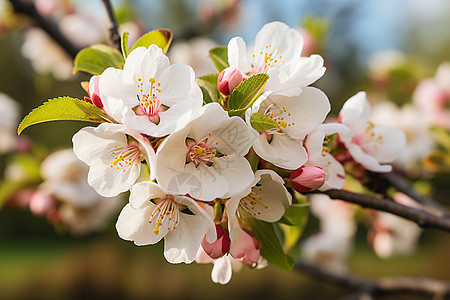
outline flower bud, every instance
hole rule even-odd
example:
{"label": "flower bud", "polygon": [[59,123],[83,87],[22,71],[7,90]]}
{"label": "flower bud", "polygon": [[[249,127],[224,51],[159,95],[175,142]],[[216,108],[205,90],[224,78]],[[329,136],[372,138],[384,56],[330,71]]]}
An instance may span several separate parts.
{"label": "flower bud", "polygon": [[220,225],[216,225],[217,239],[214,243],[208,243],[204,237],[202,241],[201,245],[206,254],[208,254],[211,258],[216,259],[221,257],[228,252],[230,245],[230,240],[227,233],[226,233]]}
{"label": "flower bud", "polygon": [[32,195],[29,203],[30,211],[34,214],[40,216],[45,215],[52,209],[54,205],[54,201],[53,197],[49,194],[45,192],[37,190],[33,195]]}
{"label": "flower bud", "polygon": [[100,96],[99,84],[100,76],[92,76],[89,82],[88,92],[89,94],[90,99],[86,99],[86,101],[90,102],[96,106],[100,108],[103,108],[103,104],[101,99]]}
{"label": "flower bud", "polygon": [[230,252],[233,258],[237,259],[247,266],[253,267],[257,264],[260,257],[260,247],[261,249],[260,243],[256,238],[252,232],[243,228],[239,235],[238,239],[232,241]]}
{"label": "flower bud", "polygon": [[244,75],[238,70],[234,68],[229,67],[225,69],[219,74],[217,81],[218,88],[221,93],[225,95],[230,95],[233,90],[241,83],[245,80]]}
{"label": "flower bud", "polygon": [[299,192],[307,192],[318,189],[324,184],[325,180],[325,172],[321,168],[317,167],[305,167],[303,166],[298,169],[292,172],[290,178],[292,187]]}

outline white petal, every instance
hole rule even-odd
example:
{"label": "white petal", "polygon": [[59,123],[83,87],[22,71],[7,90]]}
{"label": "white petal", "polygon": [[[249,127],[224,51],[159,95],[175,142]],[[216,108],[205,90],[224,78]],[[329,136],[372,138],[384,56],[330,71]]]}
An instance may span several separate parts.
{"label": "white petal", "polygon": [[340,122],[348,126],[356,132],[362,132],[366,127],[366,123],[369,117],[370,113],[370,106],[366,98],[366,92],[359,92],[347,100],[344,104],[340,112],[339,117]]}
{"label": "white petal", "polygon": [[232,268],[230,259],[231,259],[229,255],[224,255],[224,256],[218,259],[214,262],[214,266],[211,273],[211,277],[213,282],[222,284],[226,284],[231,280],[232,272]]}
{"label": "white petal", "polygon": [[401,131],[397,129],[391,127],[380,125],[376,125],[373,129],[374,137],[381,137],[381,140],[375,139],[370,139],[370,141],[361,145],[365,152],[370,155],[374,157],[380,163],[386,163],[391,162],[401,155],[406,152],[406,141],[405,134]]}
{"label": "white petal", "polygon": [[391,165],[380,165],[378,161],[373,157],[365,153],[361,148],[361,147],[355,144],[350,144],[352,145],[347,145],[347,147],[352,157],[366,169],[373,172],[389,172],[393,169]]}
{"label": "white petal", "polygon": [[254,175],[251,166],[248,161],[248,160],[243,157],[234,155],[229,155],[231,156],[226,156],[215,158],[213,166],[214,170],[222,177],[226,180],[228,188],[223,196],[224,197],[229,197],[234,195],[238,193],[250,185],[254,178]]}
{"label": "white petal", "polygon": [[220,124],[220,128],[212,132],[208,139],[208,145],[212,146],[218,150],[223,154],[234,154],[238,155],[243,156],[247,154],[251,146],[258,136],[255,131],[250,128],[241,118],[237,117],[232,117],[225,120]]}
{"label": "white petal", "polygon": [[253,196],[257,197],[258,199],[263,205],[256,204],[252,210],[252,215],[256,218],[268,222],[276,222],[282,217],[286,209],[292,202],[292,196],[287,190],[284,185],[284,180],[275,172],[271,170],[258,170],[255,174],[255,178],[260,178],[259,185],[252,188]]}
{"label": "white petal", "polygon": [[245,42],[240,37],[232,38],[228,44],[228,60],[230,67],[235,68],[239,70],[244,73],[250,72],[252,68],[249,60]]}
{"label": "white petal", "polygon": [[[300,57],[303,46],[303,39],[300,33],[296,30],[281,22],[272,22],[263,26],[263,27],[258,33],[255,39],[255,55],[261,52],[268,51],[273,54],[274,58],[283,60],[287,63],[291,58]],[[260,60],[256,59],[256,63],[258,66],[264,64],[264,56],[260,55]]]}
{"label": "white petal", "polygon": [[73,150],[77,157],[88,165],[94,160],[100,156],[103,156],[105,152],[108,152],[114,148],[114,146],[127,145],[127,140],[125,135],[121,133],[117,132],[106,132],[100,131],[96,128],[92,127],[85,127],[75,134],[72,139],[73,145]]}
{"label": "white petal", "polygon": [[[208,222],[208,231],[205,237],[208,242],[211,243],[215,242],[217,239],[217,233],[215,227],[214,221],[213,220],[208,213],[208,212],[203,209],[197,202],[192,199],[188,197],[180,196],[182,197],[175,197],[175,200],[180,204],[188,206],[188,207],[195,215],[204,219],[207,224]],[[210,207],[212,206],[207,206]]]}
{"label": "white petal", "polygon": [[156,183],[149,181],[144,181],[136,184],[132,187],[130,196],[129,200],[131,207],[136,209],[141,208],[148,205],[151,199],[163,199],[166,195],[164,191]]}
{"label": "white petal", "polygon": [[122,192],[129,190],[133,184],[134,184],[140,173],[140,163],[125,168],[111,167],[111,162],[104,159],[98,158],[91,162],[88,177],[88,182],[101,196],[108,197],[115,196]]}
{"label": "white petal", "polygon": [[294,140],[287,136],[277,134],[273,135],[271,143],[269,144],[265,133],[260,134],[260,138],[255,141],[253,147],[257,155],[279,167],[290,170],[295,170],[304,164],[307,160],[307,153],[300,140]]}
{"label": "white petal", "polygon": [[127,204],[122,210],[119,216],[118,220],[116,224],[116,228],[119,236],[123,239],[133,241],[137,245],[143,245],[154,244],[161,240],[163,236],[162,235],[156,236],[153,232],[153,228],[149,225],[148,221],[155,206],[150,203],[150,205],[144,209],[133,209],[130,204]]}
{"label": "white petal", "polygon": [[304,139],[304,137],[316,127],[324,121],[331,107],[327,96],[319,89],[311,87],[305,87],[299,96],[292,97],[276,96],[277,95],[270,96],[268,102],[275,102],[277,108],[287,112],[283,114],[284,121],[290,126],[283,128],[283,132],[286,132],[292,139]]}
{"label": "white petal", "polygon": [[189,215],[181,213],[179,223],[177,228],[166,235],[164,249],[164,255],[167,261],[171,263],[191,263],[195,258],[203,238],[209,227],[209,223],[203,216],[193,215]]}
{"label": "white petal", "polygon": [[140,78],[146,83],[150,78],[154,78],[159,82],[159,74],[164,70],[169,67],[170,63],[168,58],[162,52],[161,48],[153,44],[146,49],[145,47],[139,47],[132,51],[128,56],[125,62],[123,71],[124,73],[123,78],[124,84],[135,86]]}
{"label": "white petal", "polygon": [[177,105],[181,102],[186,102],[198,109],[202,106],[202,93],[199,87],[195,81],[195,76],[194,72],[190,66],[178,64],[173,64],[162,72],[159,79],[161,83],[161,87],[160,88],[162,92],[159,94],[164,105],[169,106]]}
{"label": "white petal", "polygon": [[206,137],[208,137],[211,132],[219,128],[222,122],[229,119],[227,112],[216,102],[207,104],[202,107],[202,111],[198,117],[190,123],[190,129],[189,136],[197,141],[197,142]]}
{"label": "white petal", "polygon": [[318,190],[323,191],[334,188],[335,189],[340,189],[344,186],[345,182],[345,172],[344,168],[341,163],[340,163],[330,154],[326,153],[324,159],[328,162],[324,165],[320,166],[324,171],[326,175],[324,184]]}

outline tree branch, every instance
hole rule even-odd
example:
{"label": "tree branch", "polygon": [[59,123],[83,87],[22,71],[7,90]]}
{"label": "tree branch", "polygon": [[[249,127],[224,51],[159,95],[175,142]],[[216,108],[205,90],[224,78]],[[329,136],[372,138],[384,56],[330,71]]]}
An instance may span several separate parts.
{"label": "tree branch", "polygon": [[48,33],[72,58],[75,58],[76,54],[81,50],[77,47],[62,34],[57,27],[57,26],[41,15],[37,10],[33,2],[20,0],[9,0],[12,5],[15,12],[28,16],[35,20],[38,26]]}
{"label": "tree branch", "polygon": [[444,299],[450,296],[450,283],[445,281],[438,280],[427,278],[401,277],[388,277],[377,279],[368,279],[357,277],[351,274],[334,272],[316,265],[305,262],[296,262],[294,269],[300,272],[306,273],[316,278],[320,279],[337,286],[349,288],[360,292],[359,295],[367,295],[371,296],[380,295],[392,294],[396,293],[411,294],[417,295],[418,294],[434,296],[434,299]]}
{"label": "tree branch", "polygon": [[450,215],[449,211],[439,203],[429,198],[418,193],[411,187],[409,183],[402,178],[398,176],[395,173],[391,172],[384,174],[380,174],[381,177],[387,181],[389,185],[393,187],[400,192],[406,195],[420,203],[429,207],[440,216],[444,216],[449,217]]}
{"label": "tree branch", "polygon": [[330,198],[341,200],[360,205],[367,208],[371,208],[393,214],[415,222],[422,227],[428,227],[435,228],[450,232],[450,218],[442,216],[437,216],[425,211],[415,208],[399,204],[390,200],[373,196],[355,193],[343,190],[331,189],[321,193],[327,194]]}
{"label": "tree branch", "polygon": [[108,39],[110,46],[116,49],[121,53],[121,38],[119,33],[117,24],[112,7],[112,6],[109,0],[102,0],[106,10],[110,23],[109,34]]}

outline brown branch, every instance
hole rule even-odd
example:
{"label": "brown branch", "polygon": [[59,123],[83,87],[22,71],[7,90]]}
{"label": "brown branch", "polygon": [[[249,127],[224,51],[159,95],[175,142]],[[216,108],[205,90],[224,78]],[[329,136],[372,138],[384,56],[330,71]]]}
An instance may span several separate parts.
{"label": "brown branch", "polygon": [[106,10],[110,23],[109,34],[108,39],[110,46],[116,49],[121,53],[121,39],[120,35],[118,31],[118,27],[111,4],[109,0],[102,0]]}
{"label": "brown branch", "polygon": [[437,280],[428,278],[404,277],[388,277],[377,279],[370,279],[359,277],[346,273],[332,271],[307,262],[296,262],[294,269],[299,272],[306,273],[314,277],[325,281],[336,286],[349,288],[358,291],[360,295],[364,295],[375,296],[400,293],[405,294],[420,294],[435,297],[432,299],[444,299],[450,296],[450,283],[445,281]]}
{"label": "brown branch", "polygon": [[449,217],[450,215],[449,211],[439,203],[427,197],[416,192],[410,184],[402,178],[391,172],[392,173],[381,174],[380,176],[387,181],[389,185],[393,187],[398,191],[406,195],[420,203],[429,207],[440,216],[445,216]]}
{"label": "brown branch", "polygon": [[45,31],[73,58],[77,55],[76,54],[81,50],[77,47],[61,33],[57,26],[41,15],[37,10],[33,2],[20,0],[9,0],[12,5],[15,12],[25,15],[30,17],[36,21],[37,25]]}
{"label": "brown branch", "polygon": [[443,216],[437,216],[423,210],[399,204],[390,200],[373,196],[355,193],[342,190],[332,189],[321,193],[327,194],[331,198],[341,200],[359,205],[363,207],[370,208],[390,213],[410,220],[422,227],[429,227],[439,229],[450,232],[450,218]]}

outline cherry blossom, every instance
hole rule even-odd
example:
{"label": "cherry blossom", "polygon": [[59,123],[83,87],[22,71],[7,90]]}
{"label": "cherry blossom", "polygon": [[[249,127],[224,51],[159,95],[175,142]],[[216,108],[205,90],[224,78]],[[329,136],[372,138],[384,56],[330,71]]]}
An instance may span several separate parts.
{"label": "cherry blossom", "polygon": [[138,133],[129,129],[122,125],[118,124],[103,123],[97,127],[87,127],[82,129],[73,136],[73,149],[78,158],[90,166],[88,177],[88,182],[100,195],[108,197],[117,195],[122,192],[129,190],[136,181],[140,174],[141,170],[141,163],[144,159],[149,165],[153,179],[154,158],[155,153],[147,138],[144,137]]}
{"label": "cherry blossom", "polygon": [[330,104],[327,97],[321,90],[311,87],[306,87],[300,95],[291,97],[287,97],[282,95],[274,95],[269,92],[265,93],[257,99],[251,108],[247,110],[245,114],[246,122],[250,125],[250,119],[253,113],[259,113],[271,119],[277,124],[275,128],[259,132],[259,138],[255,140],[253,147],[257,155],[269,162],[281,168],[295,170],[304,164],[308,158],[306,150],[303,145],[303,141],[307,134],[324,121],[326,116],[330,110]]}
{"label": "cherry blossom", "polygon": [[117,121],[138,132],[155,137],[162,137],[184,127],[196,115],[202,104],[202,93],[195,80],[195,76],[192,68],[186,65],[177,64],[171,65],[168,58],[163,54],[161,49],[155,45],[150,45],[148,49],[144,47],[139,47],[132,51],[127,58],[123,70],[112,68],[106,69],[102,74],[100,80],[100,91],[105,111]]}
{"label": "cherry blossom", "polygon": [[351,136],[352,134],[351,130],[347,127],[341,124],[335,123],[329,123],[325,124],[322,124],[315,128],[308,136],[305,142],[305,146],[308,153],[308,160],[305,166],[315,166],[321,168],[325,174],[325,183],[318,189],[322,191],[332,188],[341,189],[345,182],[345,172],[344,168],[334,157],[330,152],[332,150],[327,145],[329,141],[327,137],[337,133],[343,134],[346,136]]}
{"label": "cherry blossom", "polygon": [[[215,241],[217,237],[214,222],[208,215],[192,198],[184,196],[170,195],[166,194],[156,183],[149,181],[144,181],[133,186],[131,190],[130,201],[122,210],[116,224],[116,228],[119,235],[123,239],[132,241],[137,245],[143,245],[154,244],[164,238],[164,255],[167,260],[172,263],[190,263],[195,259],[204,235],[207,241],[211,243]],[[190,213],[184,213],[185,209],[189,209]]]}
{"label": "cherry blossom", "polygon": [[341,134],[340,139],[348,150],[355,161],[359,163],[365,168],[370,171],[377,172],[391,172],[392,166],[386,163],[391,163],[400,155],[405,152],[406,139],[404,133],[394,128],[381,125],[376,125],[369,121],[370,112],[371,108],[366,98],[365,92],[359,92],[344,103],[339,115],[339,121],[350,128],[353,132],[353,136]]}
{"label": "cherry blossom", "polygon": [[295,29],[291,28],[285,24],[280,22],[273,22],[265,25],[258,33],[255,40],[255,45],[252,51],[248,54],[245,42],[241,37],[236,37],[230,40],[228,44],[228,59],[230,67],[235,68],[249,76],[259,73],[267,73],[270,77],[263,91],[271,91],[288,96],[295,96],[300,94],[303,87],[310,85],[318,79],[324,74],[325,70],[323,66],[324,60],[318,55],[313,55],[309,57],[301,57],[303,45],[303,39],[300,33]]}
{"label": "cherry blossom", "polygon": [[191,122],[184,128],[172,134],[159,146],[156,157],[156,177],[158,182],[165,191],[176,194],[188,194],[197,199],[208,201],[217,198],[224,198],[232,196],[246,187],[253,181],[253,172],[249,163],[244,157],[248,152],[255,137],[255,133],[249,129],[243,120],[237,117],[231,117],[216,103],[211,103],[204,106],[198,118]]}

